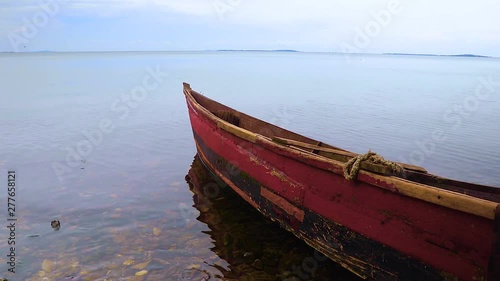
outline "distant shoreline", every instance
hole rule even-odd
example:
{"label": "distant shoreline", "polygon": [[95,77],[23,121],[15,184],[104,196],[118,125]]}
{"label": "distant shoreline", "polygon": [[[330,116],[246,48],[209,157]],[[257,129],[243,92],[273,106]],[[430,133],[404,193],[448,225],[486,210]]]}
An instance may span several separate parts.
{"label": "distant shoreline", "polygon": [[281,49],[275,50],[250,50],[246,50],[228,49],[223,49],[219,50],[215,50],[218,52],[287,52],[300,53],[301,51],[291,49],[287,49],[279,50]]}
{"label": "distant shoreline", "polygon": [[450,55],[432,54],[421,54],[403,53],[383,53],[383,55],[391,55],[410,56],[429,56],[448,57],[468,57],[487,58],[493,58],[492,56],[488,56],[471,54],[458,54]]}

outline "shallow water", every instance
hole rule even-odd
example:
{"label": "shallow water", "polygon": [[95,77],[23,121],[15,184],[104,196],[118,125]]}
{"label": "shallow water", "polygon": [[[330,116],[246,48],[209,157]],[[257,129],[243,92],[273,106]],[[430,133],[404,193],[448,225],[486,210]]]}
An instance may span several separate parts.
{"label": "shallow water", "polygon": [[[500,59],[353,55],[348,61],[343,55],[294,53],[159,52],[155,53],[78,53],[0,54],[0,182],[7,183],[7,170],[15,170],[17,177],[16,212],[18,220],[16,226],[16,275],[1,275],[14,280],[40,280],[40,275],[56,280],[67,277],[71,280],[119,280],[146,269],[147,275],[135,277],[139,280],[206,280],[209,275],[214,280],[252,280],[251,274],[260,274],[263,280],[282,280],[294,275],[293,270],[314,254],[313,250],[258,215],[229,192],[216,200],[204,200],[185,180],[196,153],[182,92],[182,81],[191,83],[192,88],[239,110],[334,145],[361,153],[370,149],[390,159],[422,165],[431,172],[461,180],[500,186],[500,85],[494,82],[490,93],[483,89],[479,99],[474,92],[484,78],[500,82]],[[353,276],[329,262],[320,262],[314,280],[357,280]],[[0,240],[0,274],[6,273],[7,238],[9,234],[4,227]],[[60,230],[54,231],[49,224],[54,218],[62,221]],[[142,85],[148,85],[145,93],[135,92],[137,98],[126,99]],[[0,201],[7,202],[6,188],[1,189]],[[446,139],[439,142],[432,138],[438,131]],[[86,134],[94,138],[94,143],[88,141]]]}

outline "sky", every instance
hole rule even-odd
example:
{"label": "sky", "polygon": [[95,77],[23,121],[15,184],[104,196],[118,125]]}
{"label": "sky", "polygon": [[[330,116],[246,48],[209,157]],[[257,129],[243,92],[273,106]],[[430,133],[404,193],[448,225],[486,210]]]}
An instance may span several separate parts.
{"label": "sky", "polygon": [[500,0],[459,1],[449,0],[212,0],[0,0],[0,52],[63,51],[160,51],[238,49],[291,49],[316,52],[395,53],[474,54],[500,57]]}

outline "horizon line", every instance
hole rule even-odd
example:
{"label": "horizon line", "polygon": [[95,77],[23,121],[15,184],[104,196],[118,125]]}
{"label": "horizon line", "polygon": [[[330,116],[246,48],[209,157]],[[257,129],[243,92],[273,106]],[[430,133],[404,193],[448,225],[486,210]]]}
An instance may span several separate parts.
{"label": "horizon line", "polygon": [[0,53],[17,54],[42,53],[135,53],[176,52],[269,52],[304,53],[317,53],[330,54],[353,55],[391,55],[414,56],[440,56],[463,57],[486,58],[499,58],[499,57],[484,55],[470,53],[452,54],[417,53],[397,52],[369,53],[346,53],[334,51],[304,51],[293,49],[209,49],[205,50],[105,50],[59,51],[48,50],[32,51],[22,51],[18,52],[14,51],[0,51]]}

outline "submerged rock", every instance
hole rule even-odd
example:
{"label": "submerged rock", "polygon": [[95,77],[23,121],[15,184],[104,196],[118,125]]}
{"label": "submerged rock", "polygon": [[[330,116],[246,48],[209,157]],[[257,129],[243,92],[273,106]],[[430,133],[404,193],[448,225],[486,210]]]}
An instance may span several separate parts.
{"label": "submerged rock", "polygon": [[51,223],[51,227],[56,230],[59,230],[61,225],[59,220],[53,220]]}
{"label": "submerged rock", "polygon": [[263,269],[264,266],[262,261],[260,259],[256,259],[253,263],[252,266],[255,268],[260,270]]}

